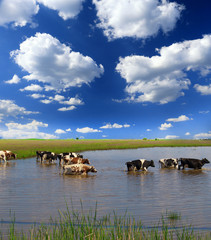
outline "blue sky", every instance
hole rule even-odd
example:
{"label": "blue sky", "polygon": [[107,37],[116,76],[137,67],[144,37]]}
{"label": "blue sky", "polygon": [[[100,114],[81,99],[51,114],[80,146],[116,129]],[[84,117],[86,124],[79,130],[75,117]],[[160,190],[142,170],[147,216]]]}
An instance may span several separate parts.
{"label": "blue sky", "polygon": [[192,139],[211,138],[211,28],[210,1],[204,0],[199,1],[177,0],[173,1],[161,0],[32,0],[0,0],[0,87],[1,91],[0,100],[0,138],[25,138],[64,139],[69,138],[102,139],[140,139],[145,138],[180,139]]}

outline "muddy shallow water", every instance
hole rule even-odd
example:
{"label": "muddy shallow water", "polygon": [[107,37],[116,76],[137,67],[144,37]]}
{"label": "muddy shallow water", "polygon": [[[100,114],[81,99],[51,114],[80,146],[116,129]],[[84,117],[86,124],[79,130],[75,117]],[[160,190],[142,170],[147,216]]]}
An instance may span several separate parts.
{"label": "muddy shallow water", "polygon": [[[45,164],[37,163],[35,158],[24,160],[10,161],[8,164],[0,163],[0,217],[5,221],[11,221],[10,212],[15,214],[16,221],[22,223],[48,222],[50,217],[54,218],[58,216],[58,210],[66,210],[66,204],[71,208],[77,209],[81,209],[81,201],[85,212],[95,208],[96,202],[98,216],[111,213],[112,214],[114,209],[117,214],[124,215],[126,211],[137,219],[141,218],[144,224],[149,226],[156,224],[166,210],[176,212],[181,214],[183,222],[187,222],[198,228],[211,228],[211,164],[205,164],[202,170],[190,170],[160,169],[158,162],[159,158],[178,157],[188,157],[201,158],[205,157],[211,161],[211,147],[178,147],[173,148],[150,148],[130,150],[112,150],[84,152],[83,155],[90,160],[91,164],[95,166],[98,171],[87,176],[64,176],[60,174],[61,170],[58,164]],[[124,162],[140,158],[153,159],[155,162],[155,168],[149,168],[147,172],[128,173]]]}

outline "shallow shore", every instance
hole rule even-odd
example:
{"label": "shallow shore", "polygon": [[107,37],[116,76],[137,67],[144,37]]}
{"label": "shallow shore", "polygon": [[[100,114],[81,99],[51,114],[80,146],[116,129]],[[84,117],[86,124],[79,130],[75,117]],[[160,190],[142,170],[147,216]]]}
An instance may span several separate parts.
{"label": "shallow shore", "polygon": [[29,139],[0,139],[0,150],[8,150],[12,151],[17,154],[19,160],[20,159],[34,157],[37,150],[46,151],[51,151],[56,153],[65,152],[76,152],[100,150],[123,149],[132,149],[152,147],[186,147],[211,146],[211,140],[186,140],[182,139],[174,140],[156,140],[122,139],[105,139],[101,140],[89,139],[77,140],[73,139],[55,140],[30,139]]}

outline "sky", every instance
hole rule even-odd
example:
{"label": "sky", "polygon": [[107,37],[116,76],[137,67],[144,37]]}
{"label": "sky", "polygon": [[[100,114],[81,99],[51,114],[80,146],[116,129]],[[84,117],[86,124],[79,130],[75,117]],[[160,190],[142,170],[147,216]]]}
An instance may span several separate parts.
{"label": "sky", "polygon": [[29,138],[50,139],[156,139],[198,139],[211,138],[211,13],[211,1],[203,0],[103,0],[0,0],[0,139],[25,139]]}

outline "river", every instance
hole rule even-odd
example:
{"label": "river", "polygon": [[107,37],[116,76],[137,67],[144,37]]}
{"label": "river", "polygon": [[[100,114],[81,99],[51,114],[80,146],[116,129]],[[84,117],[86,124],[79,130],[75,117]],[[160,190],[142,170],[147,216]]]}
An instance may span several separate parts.
{"label": "river", "polygon": [[[52,164],[42,164],[34,158],[23,160],[10,161],[6,164],[0,163],[0,216],[4,223],[11,221],[11,215],[15,214],[16,223],[23,224],[44,223],[49,222],[50,217],[54,218],[58,217],[58,210],[65,211],[67,207],[81,210],[81,203],[85,212],[94,209],[97,203],[97,213],[99,217],[108,214],[115,212],[120,215],[128,214],[138,219],[140,218],[146,226],[153,226],[161,217],[167,211],[176,212],[182,215],[182,222],[190,224],[197,228],[206,228],[211,229],[211,164],[205,164],[202,170],[192,170],[160,169],[158,162],[160,158],[170,158],[191,157],[201,159],[205,157],[211,161],[211,147],[187,147],[161,148],[158,147],[154,148],[144,148],[128,150],[115,150],[91,151],[83,152],[84,157],[89,159],[92,165],[94,165],[98,171],[97,173],[90,173],[86,176],[67,176],[61,175],[61,170],[58,163]],[[147,172],[143,172],[127,173],[125,162],[140,158],[144,158],[148,160],[154,160],[155,164],[155,168],[149,168]]]}

